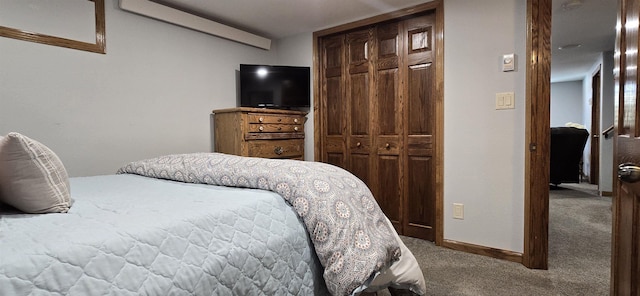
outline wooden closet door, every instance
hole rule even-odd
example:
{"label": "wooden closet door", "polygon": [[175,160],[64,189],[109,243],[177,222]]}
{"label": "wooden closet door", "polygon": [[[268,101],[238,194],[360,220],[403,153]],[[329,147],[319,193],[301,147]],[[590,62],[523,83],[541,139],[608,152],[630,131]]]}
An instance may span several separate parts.
{"label": "wooden closet door", "polygon": [[409,17],[376,23],[365,28],[353,29],[322,37],[319,50],[322,55],[320,92],[321,112],[321,161],[341,166],[360,178],[369,186],[379,205],[392,222],[399,234],[435,241],[436,186],[435,175],[434,146],[436,93],[435,68],[435,9]]}
{"label": "wooden closet door", "polygon": [[382,209],[391,221],[398,232],[403,234],[402,225],[403,216],[402,211],[402,161],[401,152],[403,148],[402,141],[402,122],[403,115],[399,65],[400,60],[399,51],[399,46],[402,42],[399,32],[399,22],[377,25],[375,40],[375,67],[376,73],[374,81],[375,85],[375,95],[372,99],[375,119],[374,129],[375,137],[375,147],[374,162],[376,174],[375,178],[378,185],[375,196]]}
{"label": "wooden closet door", "polygon": [[325,112],[321,113],[323,124],[323,138],[322,157],[321,161],[329,163],[343,168],[348,169],[346,148],[347,138],[347,128],[345,111],[347,107],[347,101],[344,99],[345,89],[343,78],[344,55],[345,41],[344,34],[339,36],[324,38],[322,44],[323,85],[326,86],[321,89],[321,103]]}
{"label": "wooden closet door", "polygon": [[405,189],[403,226],[405,235],[434,241],[435,211],[435,188],[433,136],[435,129],[435,79],[434,39],[435,25],[435,11],[429,14],[412,18],[405,21],[404,35],[406,39],[404,51],[403,79],[406,83],[404,91],[406,116],[404,117],[406,129],[406,166],[404,171],[405,179],[403,185]]}
{"label": "wooden closet door", "polygon": [[371,73],[370,61],[371,43],[370,41],[372,30],[367,29],[351,33],[346,35],[347,50],[346,50],[348,62],[347,66],[346,101],[348,105],[344,112],[347,114],[348,130],[348,138],[349,170],[363,181],[375,192],[374,185],[372,182],[372,172],[370,150],[371,152],[370,109],[371,93],[370,89]]}

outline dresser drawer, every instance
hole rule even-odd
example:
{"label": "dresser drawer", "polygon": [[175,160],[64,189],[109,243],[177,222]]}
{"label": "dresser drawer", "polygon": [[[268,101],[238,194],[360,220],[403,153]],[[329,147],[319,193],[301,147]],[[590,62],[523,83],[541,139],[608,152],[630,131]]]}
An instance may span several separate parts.
{"label": "dresser drawer", "polygon": [[263,124],[249,124],[249,133],[272,132],[285,132],[289,133],[294,132],[303,132],[303,124],[272,124],[267,123]]}
{"label": "dresser drawer", "polygon": [[305,117],[302,116],[292,115],[268,114],[254,113],[248,113],[247,116],[248,122],[251,124],[284,124],[303,125]]}
{"label": "dresser drawer", "polygon": [[248,148],[248,154],[253,157],[274,158],[289,158],[302,157],[304,150],[304,139],[296,139],[294,140],[256,140],[247,142]]}

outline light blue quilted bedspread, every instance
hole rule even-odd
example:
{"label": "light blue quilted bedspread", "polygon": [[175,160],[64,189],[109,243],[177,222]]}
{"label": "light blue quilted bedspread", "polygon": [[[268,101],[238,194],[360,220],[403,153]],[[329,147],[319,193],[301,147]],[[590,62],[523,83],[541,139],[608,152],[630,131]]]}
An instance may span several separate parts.
{"label": "light blue quilted bedspread", "polygon": [[117,173],[130,173],[185,182],[263,189],[278,193],[293,207],[306,226],[313,242],[315,250],[324,268],[324,277],[329,292],[334,295],[348,295],[364,284],[376,273],[389,266],[400,258],[400,247],[395,237],[395,230],[387,223],[387,219],[379,207],[367,186],[355,176],[340,168],[325,163],[243,157],[216,153],[196,153],[194,154],[170,155],[152,159],[133,162],[120,169]]}
{"label": "light blue quilted bedspread", "polygon": [[75,202],[68,213],[31,215],[0,213],[0,295],[328,295],[322,277],[322,268],[310,243],[308,234],[293,209],[277,194],[267,191],[182,183],[127,174],[120,175],[74,178],[70,179],[72,195]]}

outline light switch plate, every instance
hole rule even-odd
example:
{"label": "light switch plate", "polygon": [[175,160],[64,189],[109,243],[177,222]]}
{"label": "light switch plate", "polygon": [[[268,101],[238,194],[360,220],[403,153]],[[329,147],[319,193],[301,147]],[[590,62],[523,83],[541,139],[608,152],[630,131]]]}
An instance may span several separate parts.
{"label": "light switch plate", "polygon": [[496,93],[496,110],[509,109],[515,109],[515,96],[513,92],[504,92],[502,93]]}

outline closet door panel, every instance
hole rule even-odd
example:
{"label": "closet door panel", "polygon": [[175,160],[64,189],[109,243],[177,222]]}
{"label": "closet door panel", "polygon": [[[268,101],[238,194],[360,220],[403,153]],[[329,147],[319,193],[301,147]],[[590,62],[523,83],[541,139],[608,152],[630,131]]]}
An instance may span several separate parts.
{"label": "closet door panel", "polygon": [[403,233],[402,196],[402,158],[400,154],[402,147],[402,107],[400,83],[400,72],[398,67],[400,63],[398,44],[400,35],[398,22],[379,24],[376,28],[374,47],[375,51],[375,76],[374,82],[375,95],[372,99],[376,116],[374,129],[374,155],[377,168],[377,183],[379,184],[376,195],[382,209],[392,222],[399,233]]}
{"label": "closet door panel", "polygon": [[370,118],[370,83],[371,79],[370,70],[370,49],[371,43],[370,41],[371,29],[366,29],[359,31],[350,33],[346,35],[347,51],[347,73],[348,77],[347,90],[347,98],[348,106],[343,112],[349,114],[348,119],[349,125],[348,138],[350,171],[356,176],[362,180],[370,187],[372,187],[371,178],[372,172],[370,149],[371,145]]}
{"label": "closet door panel", "polygon": [[344,118],[343,113],[346,107],[346,102],[343,97],[342,92],[343,87],[342,84],[341,77],[337,77],[329,77],[325,80],[327,81],[326,96],[327,112],[326,117],[332,119],[327,121],[327,136],[334,136],[336,135],[341,136],[345,133]]}
{"label": "closet door panel", "polygon": [[432,63],[434,54],[433,52],[434,38],[433,33],[435,25],[435,12],[425,15],[405,20],[405,24],[407,32],[406,36],[407,40],[406,46],[408,55],[407,60],[407,65],[414,65]]}
{"label": "closet door panel", "polygon": [[349,157],[350,169],[349,171],[366,183],[371,189],[373,192],[373,185],[370,177],[372,173],[371,165],[370,148],[370,137],[366,136],[351,136],[350,139]]}
{"label": "closet door panel", "polygon": [[351,154],[351,158],[350,160],[351,164],[351,168],[350,172],[364,182],[367,186],[371,187],[371,172],[369,162],[370,164],[370,159],[369,155],[361,154]]}
{"label": "closet door panel", "polygon": [[327,136],[344,136],[346,131],[344,111],[347,105],[344,96],[344,87],[342,70],[343,62],[344,36],[338,36],[324,40],[323,54],[324,76],[324,83],[326,87],[322,89],[324,101],[324,108],[326,112],[324,115],[325,119]]}
{"label": "closet door panel", "polygon": [[399,23],[388,23],[377,27],[376,42],[377,48],[376,65],[377,71],[376,84],[376,97],[375,101],[377,108],[377,135],[400,135],[402,124],[402,107],[400,83],[398,41],[399,43]]}
{"label": "closet door panel", "polygon": [[387,24],[377,26],[376,34],[377,42],[377,66],[378,70],[393,69],[398,69],[399,47],[399,34],[398,27],[399,23],[389,23]]}
{"label": "closet door panel", "polygon": [[406,148],[407,153],[410,157],[412,155],[416,156],[420,155],[425,156],[429,156],[433,155],[433,137],[430,135],[413,135],[407,139]]}
{"label": "closet door panel", "polygon": [[349,110],[350,115],[349,120],[351,122],[350,129],[350,135],[369,135],[369,120],[370,111],[369,104],[370,100],[369,83],[371,78],[369,74],[369,47],[370,29],[347,34],[348,72],[349,77],[348,90],[348,96],[349,108],[344,110]]}
{"label": "closet door panel", "polygon": [[340,167],[346,169],[346,165],[344,162],[345,157],[343,153],[335,152],[329,152],[327,153],[326,154],[326,159],[324,162]]}
{"label": "closet door panel", "polygon": [[398,123],[402,116],[400,103],[398,97],[398,69],[390,69],[378,71],[377,86],[377,101],[376,99],[378,113],[377,117],[378,135],[400,135],[400,126]]}
{"label": "closet door panel", "polygon": [[369,76],[367,71],[366,73],[350,74],[350,105],[351,109],[349,121],[350,120],[351,135],[369,135],[369,115]]}
{"label": "closet door panel", "polygon": [[363,30],[347,34],[346,41],[348,45],[347,51],[349,63],[349,73],[351,74],[368,72],[369,66],[369,55],[370,37],[371,33],[370,29]]}
{"label": "closet door panel", "polygon": [[433,13],[405,20],[406,62],[404,70],[406,79],[405,83],[406,137],[406,164],[405,173],[407,177],[405,181],[405,200],[404,209],[405,217],[403,226],[405,234],[428,240],[434,241],[435,209],[435,164],[433,160],[433,134],[435,130],[434,121],[434,88],[435,66],[433,62],[433,54],[435,17]]}
{"label": "closet door panel", "polygon": [[400,178],[398,174],[400,163],[400,159],[398,156],[390,155],[377,156],[377,183],[380,184],[379,189],[379,194],[375,196],[376,199],[381,208],[393,224],[397,231],[402,232],[401,212],[400,187]]}
{"label": "closet door panel", "polygon": [[342,75],[343,60],[344,38],[343,34],[338,36],[330,37],[323,40],[323,65],[326,78],[327,77],[338,77]]}
{"label": "closet door panel", "polygon": [[324,86],[321,90],[322,94],[321,102],[325,111],[322,115],[325,127],[324,129],[323,142],[321,161],[327,162],[343,168],[348,168],[346,149],[347,127],[346,123],[347,117],[343,112],[347,107],[347,102],[344,97],[345,88],[343,75],[345,39],[343,35],[331,37],[323,40],[322,54],[323,76]]}
{"label": "closet door panel", "polygon": [[433,68],[431,64],[423,64],[419,65],[410,66],[408,70],[408,93],[407,100],[408,106],[407,110],[408,114],[408,135],[428,135],[432,134],[434,128],[433,123],[434,116],[433,107],[434,103],[432,99],[433,95],[430,86],[433,82]]}
{"label": "closet door panel", "polygon": [[325,137],[324,142],[325,144],[323,148],[324,153],[322,161],[335,165],[348,170],[348,167],[345,143],[342,137]]}
{"label": "closet door panel", "polygon": [[409,156],[408,171],[408,193],[411,198],[407,203],[408,206],[405,217],[407,225],[405,228],[405,235],[424,238],[434,236],[432,224],[433,225],[435,221],[435,209],[431,200],[432,193],[434,189],[433,162],[431,157],[415,156]]}
{"label": "closet door panel", "polygon": [[388,136],[382,135],[377,137],[376,146],[376,151],[377,155],[390,155],[399,156],[401,151],[401,144],[400,137],[396,135]]}

